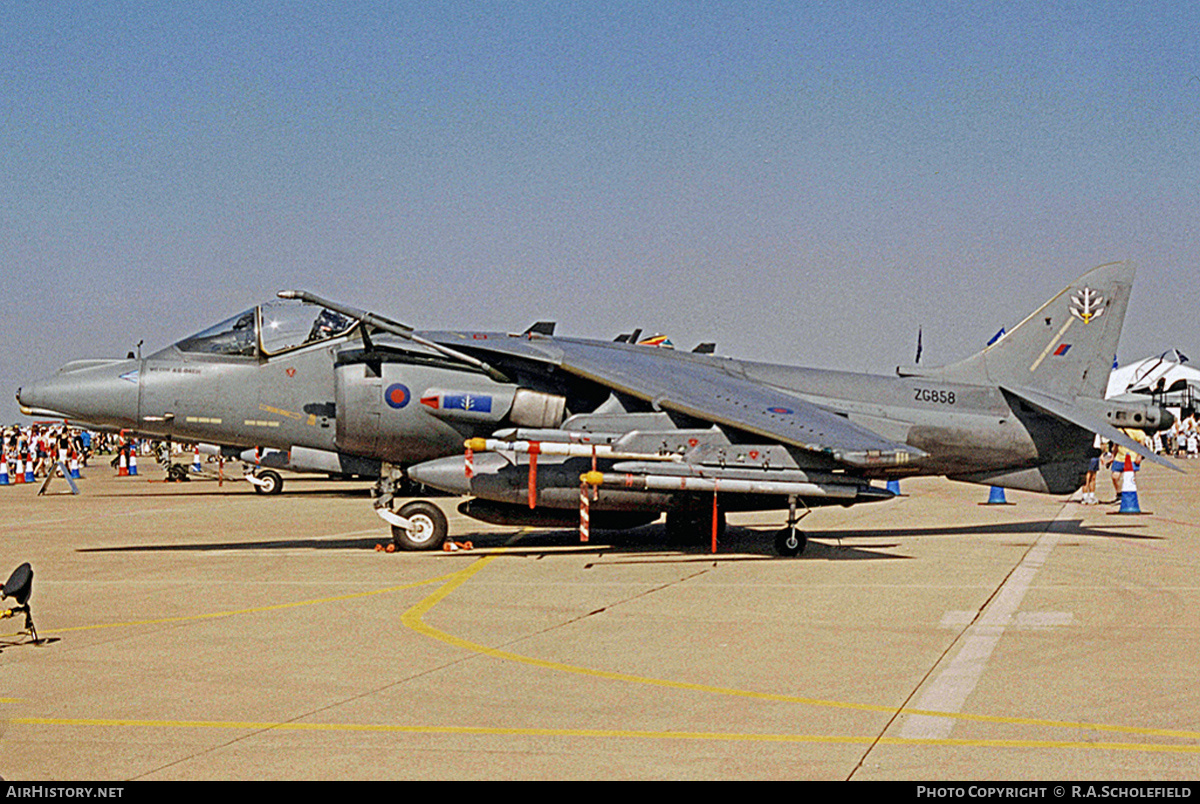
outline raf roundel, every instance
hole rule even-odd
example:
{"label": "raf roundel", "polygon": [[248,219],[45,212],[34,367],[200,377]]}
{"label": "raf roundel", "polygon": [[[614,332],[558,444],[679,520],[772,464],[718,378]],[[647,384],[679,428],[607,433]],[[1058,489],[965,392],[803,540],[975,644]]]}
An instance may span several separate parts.
{"label": "raf roundel", "polygon": [[389,407],[396,409],[402,409],[407,405],[411,398],[411,394],[408,388],[404,384],[397,383],[389,386],[385,391],[384,398]]}

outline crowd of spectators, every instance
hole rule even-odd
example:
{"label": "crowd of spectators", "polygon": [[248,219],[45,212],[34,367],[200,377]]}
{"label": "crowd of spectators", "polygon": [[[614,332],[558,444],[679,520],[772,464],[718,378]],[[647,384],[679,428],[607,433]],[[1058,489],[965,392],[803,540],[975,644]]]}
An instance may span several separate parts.
{"label": "crowd of spectators", "polygon": [[3,430],[3,456],[10,475],[20,472],[27,476],[31,473],[35,478],[44,477],[56,467],[58,461],[69,462],[73,459],[82,467],[97,447],[96,434],[60,423],[35,423],[30,425],[14,425]]}
{"label": "crowd of spectators", "polygon": [[1192,412],[1188,417],[1180,416],[1171,428],[1167,431],[1156,435],[1156,439],[1161,440],[1161,449],[1156,440],[1156,451],[1179,457],[1195,458],[1200,457],[1200,423],[1197,419],[1196,413]]}
{"label": "crowd of spectators", "polygon": [[[31,424],[15,424],[2,429],[2,451],[8,474],[12,478],[19,472],[26,477],[43,478],[55,470],[60,461],[69,467],[74,464],[81,468],[87,466],[97,455],[118,453],[125,441],[118,433],[94,432],[60,423],[39,422]],[[130,448],[140,451],[147,449],[142,442],[130,441]]]}
{"label": "crowd of spectators", "polygon": [[[130,437],[113,432],[91,431],[57,422],[39,422],[31,424],[16,424],[0,429],[2,453],[10,482],[20,482],[29,477],[40,479],[57,470],[60,460],[69,470],[86,467],[103,455],[115,470],[121,465],[120,457],[123,451],[127,462],[130,455],[150,457],[162,464],[167,464],[166,443]],[[175,442],[170,445],[173,454],[191,451],[192,445]]]}

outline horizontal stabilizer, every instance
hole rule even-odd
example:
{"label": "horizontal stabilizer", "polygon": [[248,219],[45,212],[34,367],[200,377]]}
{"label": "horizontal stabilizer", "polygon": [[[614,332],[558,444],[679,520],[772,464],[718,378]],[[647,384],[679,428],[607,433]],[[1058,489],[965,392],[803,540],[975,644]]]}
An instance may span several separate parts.
{"label": "horizontal stabilizer", "polygon": [[1157,455],[1096,415],[1080,408],[1070,402],[1048,394],[1030,389],[1001,385],[1001,390],[1051,415],[1101,436],[1155,463],[1180,472],[1185,471],[1175,464]]}

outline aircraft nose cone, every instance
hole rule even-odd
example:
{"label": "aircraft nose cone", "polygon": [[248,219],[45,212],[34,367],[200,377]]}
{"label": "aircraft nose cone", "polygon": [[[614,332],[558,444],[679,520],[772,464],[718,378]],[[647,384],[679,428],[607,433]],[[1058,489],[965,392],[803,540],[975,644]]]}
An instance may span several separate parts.
{"label": "aircraft nose cone", "polygon": [[138,424],[138,402],[139,360],[86,360],[69,363],[52,376],[23,386],[18,390],[17,399],[21,406],[34,415],[61,416],[70,420],[130,429]]}

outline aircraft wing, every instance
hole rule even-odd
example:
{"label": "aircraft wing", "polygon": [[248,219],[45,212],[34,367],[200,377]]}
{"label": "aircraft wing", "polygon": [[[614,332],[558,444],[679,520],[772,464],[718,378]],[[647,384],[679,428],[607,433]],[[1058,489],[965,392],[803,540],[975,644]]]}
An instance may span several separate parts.
{"label": "aircraft wing", "polygon": [[[922,458],[926,453],[914,447],[886,439],[792,393],[738,375],[736,364],[668,350],[570,339],[555,339],[552,362],[561,370],[650,403],[659,410],[677,412],[704,421],[748,432],[774,442],[829,456],[839,462],[859,468],[900,465]],[[491,342],[488,347],[505,350],[503,345]]]}

